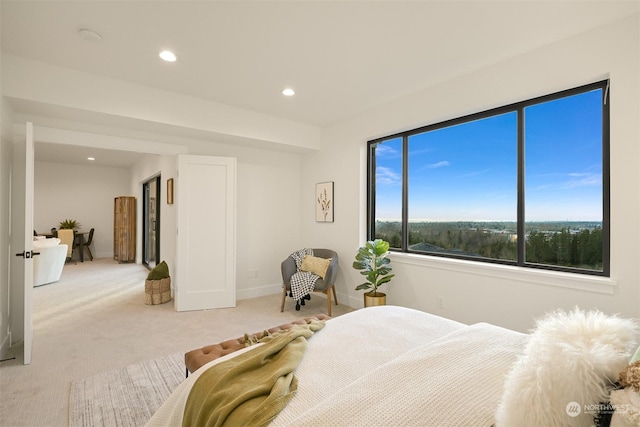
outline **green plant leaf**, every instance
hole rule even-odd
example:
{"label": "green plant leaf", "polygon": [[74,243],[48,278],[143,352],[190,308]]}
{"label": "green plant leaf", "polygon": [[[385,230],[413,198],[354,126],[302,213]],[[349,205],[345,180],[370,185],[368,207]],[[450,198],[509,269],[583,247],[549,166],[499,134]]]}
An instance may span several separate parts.
{"label": "green plant leaf", "polygon": [[78,228],[82,225],[81,224],[75,220],[65,219],[59,223],[59,229],[74,229]]}
{"label": "green plant leaf", "polygon": [[378,285],[379,286],[390,281],[396,275],[390,275],[385,277],[384,277],[379,280]]}
{"label": "green plant leaf", "polygon": [[373,246],[375,251],[376,256],[380,256],[388,252],[389,248],[389,243],[385,241],[380,239],[376,239],[374,242]]}
{"label": "green plant leaf", "polygon": [[371,241],[367,241],[364,246],[360,247],[355,257],[356,261],[353,262],[352,267],[360,272],[360,274],[366,276],[368,283],[364,283],[355,288],[358,290],[372,289],[377,292],[377,287],[384,283],[388,283],[395,275],[388,275],[392,269],[390,264],[390,260],[386,257],[389,247],[389,243],[381,239],[376,239]]}
{"label": "green plant leaf", "polygon": [[377,270],[377,274],[381,276],[384,275],[388,274],[391,270],[392,269],[388,267],[384,267],[382,268],[378,268]]}
{"label": "green plant leaf", "polygon": [[356,269],[362,269],[366,268],[366,263],[362,261],[354,261],[353,264],[353,268]]}

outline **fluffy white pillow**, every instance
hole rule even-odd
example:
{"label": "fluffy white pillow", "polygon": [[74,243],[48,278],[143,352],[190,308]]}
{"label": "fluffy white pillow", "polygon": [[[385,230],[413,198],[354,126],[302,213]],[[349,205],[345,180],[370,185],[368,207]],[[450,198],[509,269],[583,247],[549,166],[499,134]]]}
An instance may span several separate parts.
{"label": "fluffy white pillow", "polygon": [[506,380],[504,393],[496,414],[496,426],[579,426],[592,425],[595,412],[593,405],[608,401],[608,386],[617,380],[619,372],[627,366],[631,352],[635,349],[638,327],[635,321],[606,315],[598,311],[585,312],[577,308],[571,312],[555,311],[538,321],[524,352],[514,365]]}
{"label": "fluffy white pillow", "polygon": [[50,239],[38,240],[37,240],[33,242],[33,246],[34,250],[39,249],[41,249],[49,247],[54,247],[59,245],[61,241],[59,238],[48,238]]}

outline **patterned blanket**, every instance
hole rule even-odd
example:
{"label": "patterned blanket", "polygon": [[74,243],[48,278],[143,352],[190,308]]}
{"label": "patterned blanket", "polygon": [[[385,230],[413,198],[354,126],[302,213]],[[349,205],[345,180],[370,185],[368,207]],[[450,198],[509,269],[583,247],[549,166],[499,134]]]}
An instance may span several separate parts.
{"label": "patterned blanket", "polygon": [[298,271],[292,275],[290,282],[291,286],[291,297],[299,303],[308,295],[312,292],[319,277],[313,273],[310,272],[300,271],[302,261],[306,255],[313,256],[313,249],[305,248],[306,249],[299,250],[291,254],[291,257],[295,260],[297,269]]}

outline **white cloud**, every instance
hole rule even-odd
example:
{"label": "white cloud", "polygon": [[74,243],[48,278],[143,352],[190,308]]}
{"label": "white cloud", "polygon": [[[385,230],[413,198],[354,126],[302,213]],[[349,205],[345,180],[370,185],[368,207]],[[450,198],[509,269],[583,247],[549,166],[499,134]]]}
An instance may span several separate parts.
{"label": "white cloud", "polygon": [[474,171],[461,175],[461,177],[466,178],[483,174],[487,173],[491,171],[491,169],[483,169],[485,170]]}
{"label": "white cloud", "polygon": [[436,163],[430,164],[427,167],[431,169],[432,169],[449,166],[451,162],[447,161],[441,161]]}
{"label": "white cloud", "polygon": [[376,169],[376,185],[389,185],[396,184],[401,182],[401,178],[399,174],[395,171],[391,169],[386,167],[378,166]]}
{"label": "white cloud", "polygon": [[570,173],[568,175],[569,179],[562,184],[561,188],[565,189],[569,189],[578,187],[600,185],[602,184],[602,175],[598,173]]}
{"label": "white cloud", "polygon": [[389,145],[381,144],[377,144],[375,150],[376,152],[376,156],[393,157],[399,155],[399,152],[393,147]]}

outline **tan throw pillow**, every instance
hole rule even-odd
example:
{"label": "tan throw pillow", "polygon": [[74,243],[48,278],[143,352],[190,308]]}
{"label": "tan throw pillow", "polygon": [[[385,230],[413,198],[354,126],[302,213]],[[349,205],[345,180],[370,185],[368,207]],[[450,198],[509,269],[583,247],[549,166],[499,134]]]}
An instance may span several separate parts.
{"label": "tan throw pillow", "polygon": [[331,259],[320,258],[308,255],[305,255],[302,262],[300,269],[302,271],[311,272],[319,276],[324,279],[327,270],[330,263]]}

